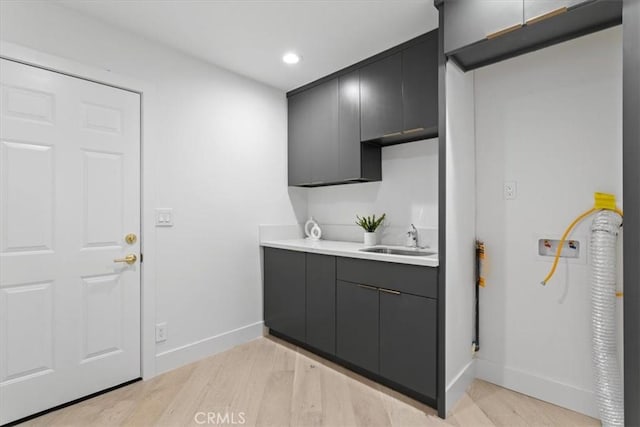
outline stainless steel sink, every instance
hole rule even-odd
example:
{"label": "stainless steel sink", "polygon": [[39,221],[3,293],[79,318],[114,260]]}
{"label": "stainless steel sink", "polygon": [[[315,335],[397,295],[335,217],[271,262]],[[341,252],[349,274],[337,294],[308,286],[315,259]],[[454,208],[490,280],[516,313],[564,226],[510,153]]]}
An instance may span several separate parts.
{"label": "stainless steel sink", "polygon": [[429,256],[437,254],[437,252],[428,250],[414,249],[409,248],[405,249],[394,248],[384,247],[372,247],[368,248],[358,249],[363,252],[376,253],[397,255],[412,256]]}

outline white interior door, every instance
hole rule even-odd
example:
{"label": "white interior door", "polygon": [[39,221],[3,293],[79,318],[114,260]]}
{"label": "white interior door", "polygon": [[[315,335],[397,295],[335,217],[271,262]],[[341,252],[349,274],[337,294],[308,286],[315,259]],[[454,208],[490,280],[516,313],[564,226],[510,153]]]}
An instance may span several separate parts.
{"label": "white interior door", "polygon": [[130,245],[124,238],[130,233],[140,236],[140,98],[138,94],[6,60],[0,59],[0,348],[0,425],[130,380],[140,377],[140,260],[130,264],[113,261],[130,253],[139,257],[139,239]]}

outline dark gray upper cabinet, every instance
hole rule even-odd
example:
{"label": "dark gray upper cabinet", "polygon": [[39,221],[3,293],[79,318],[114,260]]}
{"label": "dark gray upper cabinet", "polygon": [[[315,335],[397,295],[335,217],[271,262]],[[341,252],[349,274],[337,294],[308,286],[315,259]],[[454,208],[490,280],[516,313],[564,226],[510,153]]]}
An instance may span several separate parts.
{"label": "dark gray upper cabinet", "polygon": [[312,184],[335,182],[340,180],[339,161],[338,102],[339,95],[337,78],[323,83],[309,90],[307,95],[312,105],[311,110],[311,115],[308,122],[307,134],[311,148],[311,154],[310,163]]}
{"label": "dark gray upper cabinet", "polygon": [[408,136],[415,135],[423,138],[437,135],[438,125],[438,65],[437,60],[438,38],[436,32],[432,36],[419,43],[408,48],[402,52],[402,87],[403,109],[403,135]]}
{"label": "dark gray upper cabinet", "polygon": [[311,182],[311,173],[310,169],[311,157],[311,151],[310,140],[308,137],[308,123],[312,120],[311,111],[311,100],[307,93],[303,92],[292,96],[288,98],[288,182],[290,186],[303,184]]}
{"label": "dark gray upper cabinet", "polygon": [[381,289],[379,294],[380,302],[380,375],[403,386],[413,390],[432,399],[436,399],[437,369],[437,305],[436,300],[427,298],[389,291]]}
{"label": "dark gray upper cabinet", "polygon": [[353,179],[361,177],[361,154],[360,131],[360,83],[359,70],[338,77],[339,91],[339,160],[338,158],[340,176],[344,179]]}
{"label": "dark gray upper cabinet", "polygon": [[335,327],[336,311],[335,307],[336,293],[336,257],[309,253],[306,256],[306,341],[310,346],[329,354],[335,354]]}
{"label": "dark gray upper cabinet", "polygon": [[361,141],[367,141],[400,135],[403,129],[403,121],[402,110],[403,106],[402,91],[402,53],[397,53],[360,68],[361,105]]}
{"label": "dark gray upper cabinet", "polygon": [[464,70],[471,70],[568,40],[622,23],[622,0],[445,0],[439,2],[440,14],[444,13],[444,49],[448,57]]}
{"label": "dark gray upper cabinet", "polygon": [[574,6],[589,0],[524,0],[524,19],[525,23],[531,23],[535,20],[542,19],[549,16],[549,14],[558,13],[562,13],[566,9]]}
{"label": "dark gray upper cabinet", "polygon": [[445,18],[444,23],[444,45],[445,53],[449,53],[477,42],[508,28],[523,25],[523,0],[445,0],[444,5]]}
{"label": "dark gray upper cabinet", "polygon": [[398,52],[365,66],[361,70],[361,141],[368,141],[383,145],[388,145],[435,137],[438,131],[438,31],[431,31]]}
{"label": "dark gray upper cabinet", "polygon": [[337,338],[336,355],[340,358],[357,366],[365,369],[373,373],[378,373],[379,355],[379,331],[378,327],[379,317],[379,301],[378,288],[339,281],[337,281],[337,321],[336,334]]}
{"label": "dark gray upper cabinet", "polygon": [[338,80],[330,80],[305,91],[289,97],[288,105],[289,117],[289,142],[288,146],[289,162],[289,185],[315,185],[339,180],[338,98]]}
{"label": "dark gray upper cabinet", "polygon": [[360,95],[359,72],[355,71],[320,83],[314,86],[289,96],[289,137],[288,144],[289,166],[289,185],[310,187],[331,184],[364,181],[376,181],[381,179],[381,158],[380,147],[360,144]]}
{"label": "dark gray upper cabinet", "polygon": [[434,30],[355,65],[288,93],[289,106],[289,185],[306,187],[381,180],[381,146],[413,141],[437,136],[438,100],[437,72],[438,56],[437,51],[438,31]]}
{"label": "dark gray upper cabinet", "polygon": [[305,290],[306,270],[305,253],[271,248],[264,248],[264,315],[265,325],[275,331],[304,343],[306,336],[305,317]]}
{"label": "dark gray upper cabinet", "polygon": [[339,151],[338,160],[340,177],[337,183],[350,182],[357,182],[378,181],[382,179],[381,170],[381,147],[368,144],[361,144],[360,105],[360,70],[355,70],[337,78],[339,86],[339,112],[338,116],[339,128]]}

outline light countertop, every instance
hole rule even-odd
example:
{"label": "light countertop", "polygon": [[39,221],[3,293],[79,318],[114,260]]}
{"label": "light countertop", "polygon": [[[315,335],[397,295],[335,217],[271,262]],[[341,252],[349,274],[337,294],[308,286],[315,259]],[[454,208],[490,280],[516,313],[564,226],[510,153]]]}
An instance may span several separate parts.
{"label": "light countertop", "polygon": [[[424,266],[431,267],[438,267],[439,263],[438,254],[427,256],[413,256],[364,252],[358,250],[366,247],[362,243],[338,241],[322,240],[315,241],[308,239],[291,239],[287,240],[276,240],[264,241],[259,244],[264,247],[284,249],[312,253],[380,261]],[[377,245],[386,247],[408,249],[405,247],[383,245]]]}

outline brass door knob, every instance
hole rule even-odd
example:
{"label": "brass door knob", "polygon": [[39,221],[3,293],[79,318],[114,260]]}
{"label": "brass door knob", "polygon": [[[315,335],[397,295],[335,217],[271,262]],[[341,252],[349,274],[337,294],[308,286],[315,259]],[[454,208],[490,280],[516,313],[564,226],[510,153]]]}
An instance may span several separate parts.
{"label": "brass door knob", "polygon": [[117,263],[126,263],[130,265],[134,264],[137,260],[137,256],[134,254],[129,254],[124,257],[125,258],[118,259],[114,259],[114,262]]}

